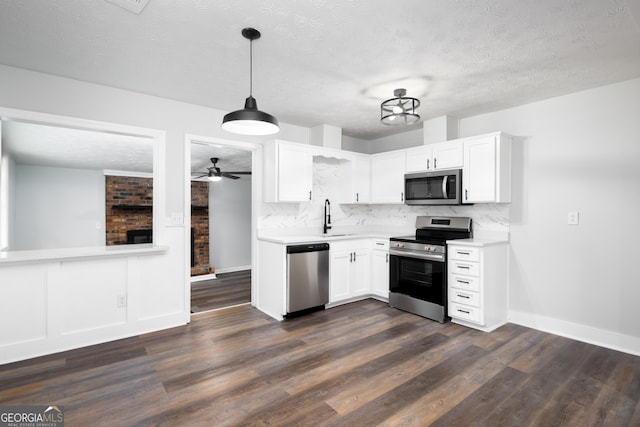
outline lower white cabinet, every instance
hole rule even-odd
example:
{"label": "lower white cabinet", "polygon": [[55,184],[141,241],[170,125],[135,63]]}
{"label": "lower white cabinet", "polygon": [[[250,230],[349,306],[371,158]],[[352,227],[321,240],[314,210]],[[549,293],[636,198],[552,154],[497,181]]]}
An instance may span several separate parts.
{"label": "lower white cabinet", "polygon": [[448,244],[448,314],[452,318],[452,322],[489,332],[506,323],[508,311],[508,295],[507,278],[508,242],[484,242],[471,245],[455,244]]}
{"label": "lower white cabinet", "polygon": [[389,239],[374,239],[371,254],[371,294],[388,300],[389,292]]}
{"label": "lower white cabinet", "polygon": [[330,287],[329,298],[331,303],[370,294],[371,285],[370,280],[371,253],[369,240],[350,240],[330,243]]}

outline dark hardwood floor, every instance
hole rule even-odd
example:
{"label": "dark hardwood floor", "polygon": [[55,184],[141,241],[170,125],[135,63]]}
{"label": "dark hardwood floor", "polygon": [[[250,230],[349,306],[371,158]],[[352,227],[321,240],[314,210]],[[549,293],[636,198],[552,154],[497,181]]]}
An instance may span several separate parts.
{"label": "dark hardwood floor", "polygon": [[242,271],[216,274],[217,278],[198,282],[191,283],[191,309],[192,313],[197,313],[251,302],[251,270],[244,270]]}
{"label": "dark hardwood floor", "polygon": [[640,426],[640,358],[511,324],[488,334],[453,324],[441,324],[393,309],[378,301],[365,300],[282,322],[274,321],[248,305],[197,315],[189,325],[22,362],[0,366],[0,405],[63,405],[66,426],[138,426],[157,425],[178,426],[271,425],[286,426],[375,426]]}

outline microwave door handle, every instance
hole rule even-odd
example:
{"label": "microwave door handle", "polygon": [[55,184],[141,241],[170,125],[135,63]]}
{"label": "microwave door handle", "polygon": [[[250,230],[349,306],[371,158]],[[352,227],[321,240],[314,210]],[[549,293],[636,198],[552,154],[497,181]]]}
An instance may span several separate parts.
{"label": "microwave door handle", "polygon": [[447,196],[447,189],[448,179],[448,175],[445,175],[443,178],[442,188],[443,194],[443,198],[445,199],[449,198]]}

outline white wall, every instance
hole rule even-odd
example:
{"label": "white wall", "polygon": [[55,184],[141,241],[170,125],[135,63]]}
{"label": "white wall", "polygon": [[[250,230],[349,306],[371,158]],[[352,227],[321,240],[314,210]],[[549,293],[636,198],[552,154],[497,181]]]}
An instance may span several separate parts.
{"label": "white wall", "polygon": [[[515,136],[513,151],[513,193],[510,211],[511,246],[510,263],[510,307],[513,320],[521,323],[640,354],[640,283],[635,267],[638,255],[640,198],[640,78],[629,81],[492,113],[460,120],[460,137],[501,130]],[[580,212],[580,225],[567,226],[567,214],[570,210]]]}
{"label": "white wall", "polygon": [[342,150],[358,152],[366,154],[372,154],[418,146],[424,144],[424,134],[422,125],[415,125],[410,128],[411,130],[395,135],[369,140],[365,140],[344,135],[342,137]]}
{"label": "white wall", "polygon": [[210,259],[217,272],[233,271],[245,268],[251,268],[251,189],[252,181],[251,176],[243,175],[238,180],[226,179],[209,184]]}
{"label": "white wall", "polygon": [[9,225],[14,223],[15,219],[15,160],[5,152],[2,152],[0,159],[0,250],[4,250],[10,247],[14,244],[14,233],[13,228]]}
{"label": "white wall", "polygon": [[25,250],[101,246],[105,246],[105,181],[102,171],[94,170],[72,169],[26,165],[16,165],[15,216],[12,227],[15,234],[14,244],[9,250]]}

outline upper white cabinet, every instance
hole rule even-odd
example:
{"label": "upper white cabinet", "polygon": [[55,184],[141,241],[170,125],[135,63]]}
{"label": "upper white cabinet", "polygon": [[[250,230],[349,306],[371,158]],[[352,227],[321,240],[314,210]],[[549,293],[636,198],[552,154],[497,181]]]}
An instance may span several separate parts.
{"label": "upper white cabinet", "polygon": [[311,151],[306,147],[296,144],[291,144],[280,141],[271,141],[264,144],[264,201],[269,202],[299,202],[310,201],[312,197],[312,168],[313,156]]}
{"label": "upper white cabinet", "polygon": [[395,203],[400,204],[404,203],[404,175],[406,168],[406,162],[405,151],[394,151],[371,155],[371,203]]}
{"label": "upper white cabinet", "polygon": [[463,187],[463,203],[481,203],[510,202],[510,179],[511,137],[501,133],[495,133],[472,138],[464,139]]}
{"label": "upper white cabinet", "polygon": [[459,168],[463,166],[463,145],[462,141],[457,140],[442,143],[432,144],[411,148],[406,150],[406,170],[408,173],[441,170],[446,169]]}
{"label": "upper white cabinet", "polygon": [[354,154],[352,162],[352,169],[351,192],[352,196],[350,202],[353,203],[370,203],[371,199],[371,160],[369,155],[364,155]]}

